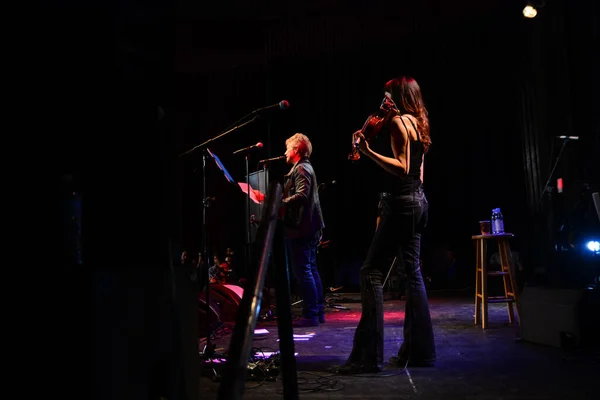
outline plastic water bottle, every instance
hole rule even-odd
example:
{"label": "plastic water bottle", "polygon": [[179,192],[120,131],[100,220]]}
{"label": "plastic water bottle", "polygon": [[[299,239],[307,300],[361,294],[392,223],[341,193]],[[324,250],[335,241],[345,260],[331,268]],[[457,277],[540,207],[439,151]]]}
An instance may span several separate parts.
{"label": "plastic water bottle", "polygon": [[503,215],[501,212],[500,208],[496,208],[492,210],[491,223],[492,234],[500,234],[504,233],[504,226]]}

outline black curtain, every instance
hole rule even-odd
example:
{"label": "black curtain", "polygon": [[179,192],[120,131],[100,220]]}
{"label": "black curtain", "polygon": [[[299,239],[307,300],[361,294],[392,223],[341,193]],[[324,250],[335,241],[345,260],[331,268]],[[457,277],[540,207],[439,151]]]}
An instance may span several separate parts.
{"label": "black curtain", "polygon": [[[513,15],[506,10],[464,25],[437,18],[433,9],[432,14],[388,15],[384,18],[367,14],[357,21],[351,18],[312,16],[282,18],[266,26],[270,99],[289,99],[291,106],[287,116],[271,126],[271,143],[283,147],[283,140],[294,132],[305,132],[312,140],[314,147],[312,159],[321,182],[336,180],[337,185],[323,195],[323,204],[328,233],[331,239],[338,285],[345,285],[348,291],[357,286],[357,273],[374,230],[377,195],[373,178],[376,167],[367,158],[351,164],[347,159],[351,134],[362,126],[367,116],[380,105],[383,83],[400,74],[413,75],[421,85],[430,114],[433,144],[425,169],[425,186],[431,205],[430,228],[425,235],[423,255],[426,273],[431,274],[436,267],[436,256],[448,249],[460,255],[465,269],[470,271],[473,255],[470,235],[477,232],[479,219],[488,219],[492,208],[500,206],[505,212],[507,224],[521,242],[527,240],[524,234],[526,209],[518,113],[520,66],[525,50],[522,46],[524,34],[517,9]],[[282,174],[286,167],[279,167]]]}
{"label": "black curtain", "polygon": [[[522,143],[528,214],[530,223],[528,232],[531,242],[526,255],[530,273],[537,276],[538,283],[560,285],[564,270],[576,263],[570,254],[557,254],[565,243],[568,230],[576,231],[582,229],[579,203],[591,201],[591,191],[598,186],[597,167],[593,167],[595,154],[598,150],[598,142],[597,113],[593,111],[598,108],[598,97],[594,87],[597,83],[598,57],[592,49],[597,41],[597,2],[582,0],[573,2],[563,1],[547,2],[546,6],[540,9],[537,18],[523,21],[527,37],[520,106]],[[563,142],[558,136],[576,136],[580,140]],[[563,193],[558,193],[557,178],[562,178],[564,183]],[[570,226],[568,220],[578,221]]]}

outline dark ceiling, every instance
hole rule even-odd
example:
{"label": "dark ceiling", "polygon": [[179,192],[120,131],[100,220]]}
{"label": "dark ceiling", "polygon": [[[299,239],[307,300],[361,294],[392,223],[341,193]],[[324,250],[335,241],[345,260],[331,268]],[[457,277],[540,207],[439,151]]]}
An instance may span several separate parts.
{"label": "dark ceiling", "polygon": [[330,0],[313,0],[298,2],[274,1],[238,1],[214,2],[210,4],[198,2],[188,2],[179,5],[179,16],[183,18],[210,20],[218,19],[223,21],[230,20],[241,20],[270,21],[286,18],[295,18],[315,16],[328,16],[353,15],[358,18],[367,15],[420,15],[425,18],[436,16],[447,18],[474,18],[478,16],[508,8],[519,10],[523,8],[526,1],[514,0],[510,1],[496,0],[481,1],[473,0],[450,1],[436,0],[380,0],[362,1]]}
{"label": "dark ceiling", "polygon": [[[212,69],[239,63],[250,64],[263,64],[266,60],[265,50],[267,41],[271,44],[271,52],[278,49],[272,45],[284,36],[295,35],[298,41],[310,42],[310,51],[319,52],[319,37],[306,37],[309,33],[338,31],[336,49],[353,48],[358,41],[372,41],[376,43],[382,36],[397,35],[401,32],[418,34],[424,36],[442,35],[458,31],[469,31],[475,33],[482,30],[513,30],[517,22],[521,19],[520,12],[523,6],[520,1],[493,0],[485,1],[466,0],[455,2],[437,0],[415,1],[395,1],[385,0],[369,1],[315,0],[295,3],[268,1],[239,1],[214,3],[209,6],[197,2],[180,6],[178,10],[177,37],[179,56],[186,58],[186,69],[197,71],[205,69]],[[201,61],[197,58],[201,54]]]}

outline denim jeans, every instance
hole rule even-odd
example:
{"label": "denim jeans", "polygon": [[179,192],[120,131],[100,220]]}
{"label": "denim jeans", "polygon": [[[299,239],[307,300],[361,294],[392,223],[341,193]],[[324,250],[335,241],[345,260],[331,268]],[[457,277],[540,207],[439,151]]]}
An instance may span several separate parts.
{"label": "denim jeans", "polygon": [[420,250],[421,232],[427,223],[428,203],[424,193],[421,189],[412,194],[382,198],[379,203],[379,223],[360,273],[360,282],[362,313],[354,338],[353,349],[348,361],[367,366],[383,366],[384,327],[383,304],[383,279],[387,274],[394,256],[398,256],[399,266],[404,269],[407,279],[404,330],[404,342],[398,354],[401,358],[419,361],[435,361],[435,347],[432,326],[426,291],[420,267]]}
{"label": "denim jeans", "polygon": [[296,238],[286,238],[286,247],[292,272],[298,283],[303,302],[303,317],[313,319],[315,319],[324,312],[325,305],[322,282],[318,270],[316,260],[316,252],[321,233],[317,232],[314,236],[310,237]]}

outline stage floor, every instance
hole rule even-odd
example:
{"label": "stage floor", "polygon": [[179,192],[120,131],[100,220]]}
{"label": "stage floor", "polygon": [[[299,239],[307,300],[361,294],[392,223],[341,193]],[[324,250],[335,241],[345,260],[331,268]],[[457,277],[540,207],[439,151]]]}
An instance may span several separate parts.
{"label": "stage floor", "polygon": [[[294,329],[294,335],[304,335],[295,342],[300,398],[353,399],[585,399],[598,398],[599,359],[597,351],[565,350],[516,340],[518,336],[513,326],[509,325],[505,304],[489,304],[489,328],[484,331],[473,323],[474,308],[472,296],[461,293],[451,295],[431,293],[430,300],[436,342],[437,364],[430,368],[409,368],[405,371],[387,366],[380,374],[336,375],[334,369],[345,361],[351,349],[354,330],[360,317],[360,305],[357,294],[341,294],[335,304],[348,309],[327,308],[326,322],[315,328]],[[401,342],[404,304],[404,300],[386,300],[385,305],[385,361],[396,354]],[[281,376],[267,381],[260,378],[248,379],[244,399],[283,399]],[[268,333],[255,335],[254,346],[258,352],[279,351],[276,321],[265,321],[257,324],[257,329],[266,329]],[[200,379],[201,399],[216,399],[219,383],[204,375]],[[213,342],[217,348],[217,354],[226,354],[232,334],[229,329],[222,329]],[[296,305],[293,312],[299,311]]]}

